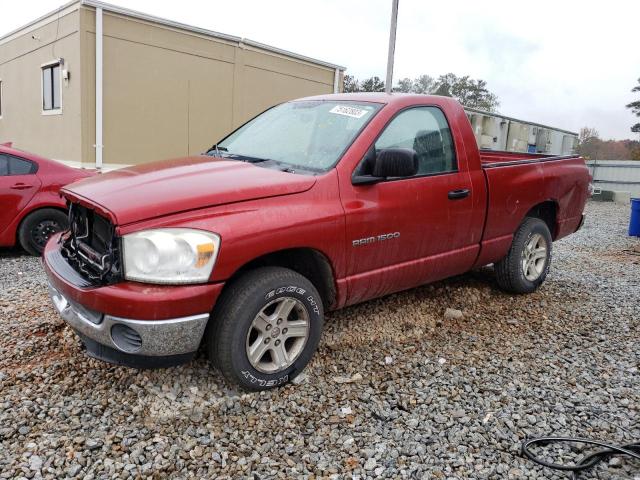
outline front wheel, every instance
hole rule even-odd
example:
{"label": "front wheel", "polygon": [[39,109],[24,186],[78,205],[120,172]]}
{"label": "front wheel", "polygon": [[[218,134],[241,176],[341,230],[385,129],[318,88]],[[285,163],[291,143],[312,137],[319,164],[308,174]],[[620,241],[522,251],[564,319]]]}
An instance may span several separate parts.
{"label": "front wheel", "polygon": [[496,279],[499,286],[504,290],[514,293],[530,293],[534,291],[544,282],[550,267],[552,247],[552,239],[547,223],[537,218],[526,218],[515,233],[512,244],[508,253],[504,258],[495,264]]}
{"label": "front wheel", "polygon": [[264,267],[249,272],[237,280],[225,290],[215,310],[206,340],[209,357],[228,380],[248,390],[264,390],[288,383],[302,371],[311,359],[318,345],[322,330],[324,316],[321,298],[313,284],[305,277],[291,270],[278,267]]}

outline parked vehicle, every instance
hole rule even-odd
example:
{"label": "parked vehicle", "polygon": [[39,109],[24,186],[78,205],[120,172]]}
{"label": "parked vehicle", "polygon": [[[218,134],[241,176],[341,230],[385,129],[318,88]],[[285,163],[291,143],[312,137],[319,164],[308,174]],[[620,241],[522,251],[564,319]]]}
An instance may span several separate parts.
{"label": "parked vehicle", "polygon": [[30,254],[39,255],[52,234],[68,228],[66,200],[61,197],[59,191],[62,186],[93,175],[94,170],[82,170],[69,167],[58,162],[12,148],[10,143],[0,144],[0,246],[7,247],[19,244]]}
{"label": "parked vehicle", "polygon": [[451,98],[418,95],[340,94],[301,99],[279,105],[254,118],[201,155],[118,170],[62,189],[70,204],[71,229],[50,239],[44,255],[54,306],[85,343],[89,355],[115,363],[141,367],[168,366],[191,359],[204,339],[209,358],[229,380],[254,391],[285,384],[304,369],[318,346],[325,312],[427,283],[494,263],[498,285],[511,293],[532,293],[547,277],[553,242],[574,232],[581,227],[590,176],[582,158],[479,151],[464,109]]}

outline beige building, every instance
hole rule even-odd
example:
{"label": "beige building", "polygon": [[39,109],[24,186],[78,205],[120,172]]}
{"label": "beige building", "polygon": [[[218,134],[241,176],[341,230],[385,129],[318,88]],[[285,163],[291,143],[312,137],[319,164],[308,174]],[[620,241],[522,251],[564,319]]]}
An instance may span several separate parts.
{"label": "beige building", "polygon": [[12,141],[16,147],[66,162],[107,168],[202,152],[228,132],[268,107],[296,97],[341,91],[344,67],[306,57],[249,40],[185,25],[92,0],[77,0],[0,38],[0,142]]}

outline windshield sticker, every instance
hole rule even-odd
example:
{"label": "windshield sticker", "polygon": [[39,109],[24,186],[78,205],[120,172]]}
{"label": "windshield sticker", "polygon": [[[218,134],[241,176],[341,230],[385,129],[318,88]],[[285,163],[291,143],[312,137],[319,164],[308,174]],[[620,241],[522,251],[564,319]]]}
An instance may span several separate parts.
{"label": "windshield sticker", "polygon": [[342,115],[354,118],[361,118],[369,112],[364,109],[357,108],[343,105],[337,105],[331,109],[330,112],[331,113]]}

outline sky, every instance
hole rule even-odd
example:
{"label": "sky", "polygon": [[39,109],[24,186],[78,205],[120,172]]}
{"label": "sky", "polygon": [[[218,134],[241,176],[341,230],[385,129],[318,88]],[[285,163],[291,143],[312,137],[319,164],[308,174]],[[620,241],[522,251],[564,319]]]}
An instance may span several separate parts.
{"label": "sky", "polygon": [[[431,0],[400,0],[394,74],[394,80],[428,74],[435,77],[449,72],[484,79],[500,101],[499,111],[506,115],[577,132],[583,126],[595,127],[605,139],[638,138],[629,128],[639,120],[624,106],[640,97],[630,92],[640,78],[640,45],[637,34],[640,5],[639,0],[609,0],[605,2],[590,0],[538,0],[534,2],[486,0],[435,1]],[[384,79],[386,68],[391,0],[183,0],[179,2],[150,0],[111,0],[110,3],[188,24],[246,38],[347,67],[347,73],[361,79],[375,75]],[[4,0],[0,20],[0,36],[64,4],[64,0]]]}

